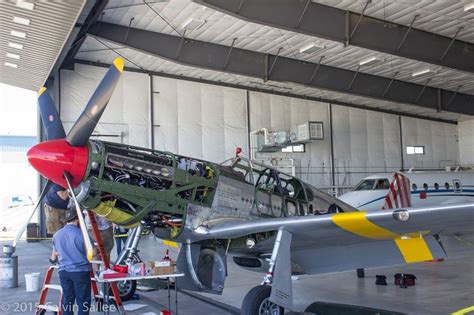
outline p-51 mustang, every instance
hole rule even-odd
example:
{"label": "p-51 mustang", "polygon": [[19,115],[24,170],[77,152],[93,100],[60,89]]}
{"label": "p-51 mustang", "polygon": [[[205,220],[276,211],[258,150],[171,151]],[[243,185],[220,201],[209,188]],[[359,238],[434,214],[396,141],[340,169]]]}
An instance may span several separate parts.
{"label": "p-51 mustang", "polygon": [[92,96],[85,109],[66,136],[52,99],[44,89],[40,90],[38,101],[48,140],[31,148],[28,153],[29,163],[49,181],[41,195],[40,201],[53,182],[68,188],[78,208],[85,207],[117,224],[129,227],[140,225],[150,230],[159,238],[183,243],[178,258],[178,269],[186,274],[185,280],[180,282],[181,288],[216,293],[222,293],[227,272],[226,256],[231,253],[236,264],[247,269],[265,273],[262,284],[249,291],[243,303],[242,312],[248,314],[271,312],[275,315],[293,307],[291,274],[312,274],[423,261],[447,257],[442,244],[442,236],[472,234],[474,223],[474,204],[410,209],[391,209],[368,213],[362,212],[298,179],[238,156],[221,165],[171,153],[89,139],[107,104],[123,69],[123,60],[116,59]]}

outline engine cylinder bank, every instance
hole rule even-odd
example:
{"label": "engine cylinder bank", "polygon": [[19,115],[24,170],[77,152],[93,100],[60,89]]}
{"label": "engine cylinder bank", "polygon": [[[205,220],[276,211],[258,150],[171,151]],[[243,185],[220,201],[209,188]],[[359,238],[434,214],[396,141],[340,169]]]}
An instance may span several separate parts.
{"label": "engine cylinder bank", "polygon": [[144,227],[169,238],[177,238],[185,227],[188,205],[193,204],[204,207],[210,207],[214,197],[218,174],[218,166],[212,163],[178,155],[167,152],[134,147],[121,144],[90,140],[89,144],[91,151],[86,178],[91,183],[83,202],[84,206],[94,209],[95,213],[117,224],[129,227],[142,223]]}

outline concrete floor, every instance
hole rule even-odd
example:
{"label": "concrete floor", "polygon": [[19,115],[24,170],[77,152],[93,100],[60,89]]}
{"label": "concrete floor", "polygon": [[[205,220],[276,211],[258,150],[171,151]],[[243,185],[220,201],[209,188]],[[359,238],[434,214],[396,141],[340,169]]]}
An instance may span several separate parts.
{"label": "concrete floor", "polygon": [[[26,292],[25,281],[25,273],[36,272],[40,273],[40,281],[42,282],[47,269],[49,265],[49,258],[52,246],[50,241],[44,241],[37,243],[33,243],[19,242],[15,255],[19,256],[19,288],[0,289],[0,315],[23,314],[34,314],[35,306],[39,297],[39,292]],[[167,290],[154,290],[156,291],[143,292],[137,291],[141,299],[129,301],[124,303],[125,306],[133,304],[143,306],[139,309],[134,311],[127,311],[127,314],[134,315],[160,315],[160,310],[167,309],[168,302]],[[199,309],[204,314],[212,315],[229,314],[237,314],[238,310],[234,310],[228,306],[220,307],[218,302],[212,303],[206,302],[206,299],[201,300],[184,293],[178,292],[178,299],[179,303],[178,308],[179,314],[196,314],[196,309]],[[152,252],[157,253],[157,256],[148,256],[149,258],[160,259],[165,251],[165,247],[160,243],[151,239],[144,242],[146,248],[150,248]],[[49,290],[47,301],[53,304],[57,304],[58,298],[57,291]],[[60,283],[56,273],[51,283]],[[172,305],[171,309],[174,314],[174,295],[172,295]],[[7,244],[12,242],[0,242],[0,245]],[[103,314],[101,313],[92,311],[91,314]],[[159,249],[152,245],[155,244],[159,244]],[[118,312],[111,312],[111,314],[118,314]]]}
{"label": "concrete floor", "polygon": [[[302,311],[310,304],[317,301],[356,305],[379,308],[410,314],[448,314],[474,305],[474,253],[467,257],[450,259],[439,263],[430,262],[386,268],[366,269],[366,279],[358,279],[354,271],[321,275],[303,276],[293,282],[295,305],[298,311]],[[242,300],[248,290],[260,283],[262,275],[241,269],[228,259],[229,275],[223,295],[198,294],[199,299],[184,293],[179,292],[179,314],[196,314],[196,310],[206,314],[236,314],[241,306]],[[20,258],[19,269],[19,289],[2,289],[0,293],[0,314],[13,314],[19,302],[23,306],[34,305],[38,297],[38,292],[25,292],[24,273],[29,272],[45,272],[48,265],[48,258],[51,248],[50,242],[44,241],[40,243],[22,243],[18,246],[17,253]],[[167,303],[167,292],[162,290],[140,293],[141,299],[125,303],[128,304],[142,304],[146,307],[126,314],[142,314],[151,315],[164,308]],[[157,260],[163,257],[167,247],[152,236],[143,239],[140,245],[141,251],[142,260]],[[416,286],[402,289],[393,284],[393,275],[400,272],[416,274],[417,278]],[[375,275],[386,274],[388,286],[375,286]],[[176,257],[178,250],[171,247],[171,256]],[[10,307],[9,311],[5,312],[5,307]],[[33,314],[32,311],[25,314]]]}

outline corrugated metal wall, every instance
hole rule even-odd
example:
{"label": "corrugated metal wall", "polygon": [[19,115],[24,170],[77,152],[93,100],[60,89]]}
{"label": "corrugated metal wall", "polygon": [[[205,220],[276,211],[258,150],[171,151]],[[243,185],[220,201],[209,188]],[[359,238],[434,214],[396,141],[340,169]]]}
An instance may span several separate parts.
{"label": "corrugated metal wall", "polygon": [[317,102],[260,93],[251,92],[249,100],[250,114],[250,126],[252,131],[261,128],[267,128],[272,131],[290,130],[291,126],[297,125],[309,121],[319,121],[323,122],[323,126],[325,139],[306,144],[306,153],[260,153],[256,154],[256,158],[268,158],[272,157],[291,158],[295,159],[296,170],[296,174],[304,180],[313,183],[320,185],[331,185],[331,179],[330,172],[331,166],[330,130],[329,111],[329,104]]}
{"label": "corrugated metal wall", "polygon": [[[149,99],[150,97],[148,76],[141,74],[129,72],[125,72],[116,87],[114,93],[102,118],[100,123],[95,130],[93,134],[106,135],[99,138],[104,140],[132,144],[137,146],[150,147],[150,136]],[[61,82],[60,87],[61,97],[61,116],[65,129],[69,130],[85,106],[93,91],[94,91],[107,70],[103,68],[97,67],[77,65],[74,71],[61,70]]]}
{"label": "corrugated metal wall", "polygon": [[[260,154],[256,157],[283,157],[295,159],[298,176],[313,184],[327,186],[332,184],[331,163],[334,157],[335,185],[352,185],[368,174],[399,170],[402,165],[402,149],[404,167],[431,168],[459,164],[458,126],[404,117],[376,112],[323,103],[254,92],[250,92],[247,101],[247,92],[243,90],[209,85],[199,83],[154,76],[152,92],[150,95],[150,75],[126,72],[116,90],[97,130],[102,134],[120,134],[121,137],[104,137],[110,141],[116,141],[140,146],[151,147],[151,100],[154,105],[153,116],[155,148],[192,156],[216,162],[220,162],[233,155],[236,146],[248,149],[248,131],[265,127],[272,131],[289,130],[291,126],[309,121],[323,121],[325,139],[307,144],[305,153],[282,153]],[[76,64],[75,71],[61,70],[61,118],[70,123],[65,126],[67,130],[82,110],[88,98],[105,72],[102,68]],[[416,145],[425,146],[426,154],[421,156],[406,156],[405,145]],[[330,106],[332,106],[333,156],[331,155]],[[400,123],[402,127],[402,146],[400,142]]]}
{"label": "corrugated metal wall", "polygon": [[155,148],[204,159],[215,162],[221,162],[233,154],[236,146],[247,148],[247,132],[246,91],[196,83],[154,76],[153,81],[153,89],[155,136]]}

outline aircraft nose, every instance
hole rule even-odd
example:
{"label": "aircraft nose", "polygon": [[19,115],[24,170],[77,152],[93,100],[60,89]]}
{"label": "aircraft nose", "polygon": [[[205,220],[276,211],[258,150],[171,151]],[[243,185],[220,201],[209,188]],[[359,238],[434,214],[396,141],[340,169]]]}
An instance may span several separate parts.
{"label": "aircraft nose", "polygon": [[68,144],[66,140],[62,139],[58,139],[40,143],[32,147],[27,153],[27,157],[30,164],[42,175],[57,184],[66,188],[67,184],[63,176],[64,172],[68,172],[73,178],[72,183],[73,187],[78,186],[82,180],[86,172],[88,161],[88,149],[87,145],[79,147],[74,147]]}

